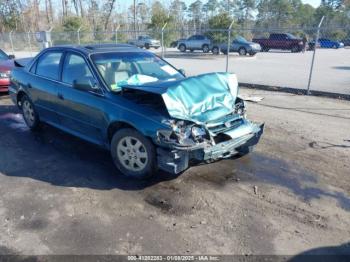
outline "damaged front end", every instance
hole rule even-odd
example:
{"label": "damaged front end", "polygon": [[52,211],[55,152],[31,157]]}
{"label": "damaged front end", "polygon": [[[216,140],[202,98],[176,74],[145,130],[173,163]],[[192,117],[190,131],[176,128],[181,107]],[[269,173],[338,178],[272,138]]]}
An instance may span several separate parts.
{"label": "damaged front end", "polygon": [[238,154],[242,155],[252,151],[253,147],[258,143],[263,132],[264,124],[256,124],[251,122],[245,118],[245,114],[238,114],[236,112],[214,122],[202,125],[182,120],[178,121],[171,121],[172,130],[158,130],[157,134],[158,144],[162,146],[157,148],[158,160],[158,164],[159,168],[168,172],[176,174],[186,170],[192,163],[209,162],[215,161],[220,159],[229,158]]}
{"label": "damaged front end", "polygon": [[157,144],[158,164],[159,168],[168,172],[177,174],[187,169],[192,162],[210,162],[231,157],[238,154],[245,154],[251,151],[254,146],[258,143],[264,128],[264,124],[256,124],[246,119],[246,107],[244,102],[241,98],[237,97],[238,89],[237,81],[234,74],[216,74],[208,74],[183,81],[175,87],[167,89],[166,93],[162,94],[165,104],[172,118],[165,123],[170,129],[157,130]]}
{"label": "damaged front end", "polygon": [[219,159],[228,158],[237,154],[244,154],[251,151],[258,142],[263,132],[264,124],[256,124],[246,119],[246,106],[244,101],[238,97],[238,84],[236,75],[225,73],[211,73],[174,81],[169,81],[145,83],[134,83],[123,86],[123,96],[145,106],[153,108],[158,112],[167,112],[167,118],[161,123],[164,128],[157,130],[153,137],[154,142],[157,146],[158,164],[159,168],[168,172],[177,174],[187,169],[192,162],[211,162]]}

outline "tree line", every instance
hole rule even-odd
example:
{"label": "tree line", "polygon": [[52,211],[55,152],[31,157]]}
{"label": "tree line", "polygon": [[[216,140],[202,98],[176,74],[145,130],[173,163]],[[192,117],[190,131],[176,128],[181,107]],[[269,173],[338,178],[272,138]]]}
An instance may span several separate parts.
{"label": "tree line", "polygon": [[320,6],[316,8],[299,0],[209,0],[205,1],[197,0],[188,5],[184,1],[178,0],[156,1],[146,0],[137,0],[125,10],[120,10],[123,2],[119,0],[59,0],[0,0],[0,32],[8,32],[12,30],[18,32],[46,30],[52,27],[54,31],[77,31],[80,27],[83,32],[91,31],[98,32],[113,31],[117,26],[122,30],[136,30],[140,32],[146,30],[159,31],[166,22],[167,30],[203,32],[209,29],[226,29],[233,19],[235,29],[254,29],[301,28],[316,27],[322,16],[325,16],[324,27],[335,27],[334,31],[337,37],[346,37],[349,33],[346,28],[350,27],[350,0],[322,0]]}

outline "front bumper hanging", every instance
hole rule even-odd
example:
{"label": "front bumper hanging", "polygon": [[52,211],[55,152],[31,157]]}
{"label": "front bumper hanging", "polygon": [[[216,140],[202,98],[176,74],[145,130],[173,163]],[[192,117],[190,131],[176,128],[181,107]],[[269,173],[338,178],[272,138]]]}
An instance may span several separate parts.
{"label": "front bumper hanging", "polygon": [[158,166],[160,169],[173,174],[177,174],[185,170],[189,167],[191,159],[197,162],[209,161],[213,161],[221,159],[228,158],[240,153],[244,154],[250,152],[253,148],[259,141],[263,132],[264,128],[264,124],[260,124],[258,127],[258,132],[252,133],[211,146],[205,147],[200,149],[190,150],[186,149],[182,150],[179,149],[169,150],[162,148],[157,148],[157,152]]}

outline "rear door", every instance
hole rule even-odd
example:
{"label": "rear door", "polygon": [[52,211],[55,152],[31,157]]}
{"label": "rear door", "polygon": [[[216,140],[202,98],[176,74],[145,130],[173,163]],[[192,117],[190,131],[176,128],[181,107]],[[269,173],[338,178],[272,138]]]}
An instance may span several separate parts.
{"label": "rear door", "polygon": [[96,91],[84,91],[73,88],[73,81],[82,77],[90,77],[92,80],[97,82],[95,77],[85,58],[77,52],[67,52],[62,67],[62,85],[58,91],[59,103],[59,108],[58,112],[60,121],[62,126],[72,132],[92,142],[99,144],[104,144],[103,132],[107,127],[107,120],[104,113],[104,98],[102,90],[97,86]]}
{"label": "rear door", "polygon": [[60,86],[59,77],[60,67],[62,62],[63,56],[63,52],[59,51],[47,51],[41,55],[33,65],[30,70],[31,77],[27,85],[29,94],[35,106],[40,118],[45,121],[55,124],[59,123],[58,122],[57,109],[58,98],[57,100],[57,90]]}
{"label": "rear door", "polygon": [[194,49],[196,40],[196,36],[195,35],[190,37],[189,37],[186,42],[186,45],[187,49]]}

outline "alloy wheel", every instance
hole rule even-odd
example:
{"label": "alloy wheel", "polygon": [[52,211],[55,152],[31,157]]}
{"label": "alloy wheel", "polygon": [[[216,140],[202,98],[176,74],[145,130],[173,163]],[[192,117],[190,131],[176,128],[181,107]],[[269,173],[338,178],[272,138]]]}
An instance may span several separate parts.
{"label": "alloy wheel", "polygon": [[144,169],[147,165],[148,161],[148,156],[146,148],[144,144],[140,140],[135,137],[127,136],[122,138],[119,142],[117,146],[117,155],[121,164],[128,170],[135,172],[136,171],[140,171]]}

